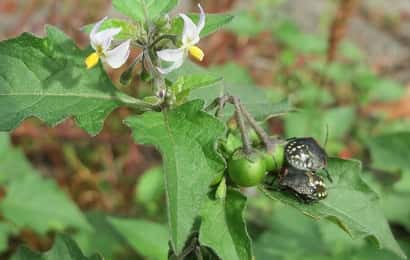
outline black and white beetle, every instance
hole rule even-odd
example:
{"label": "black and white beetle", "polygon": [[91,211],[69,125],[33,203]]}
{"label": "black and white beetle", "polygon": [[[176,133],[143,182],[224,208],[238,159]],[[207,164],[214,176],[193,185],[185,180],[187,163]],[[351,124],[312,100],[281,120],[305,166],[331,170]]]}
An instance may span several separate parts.
{"label": "black and white beetle", "polygon": [[299,170],[306,171],[310,171],[315,172],[323,169],[326,172],[328,180],[332,182],[331,178],[328,171],[326,170],[327,162],[327,155],[325,150],[318,144],[316,140],[310,137],[302,137],[300,138],[293,138],[289,139],[285,146],[285,157],[287,164]]}
{"label": "black and white beetle", "polygon": [[282,173],[277,182],[281,190],[289,191],[294,195],[300,200],[307,203],[312,202],[323,199],[327,197],[327,191],[326,186],[322,178],[312,172],[308,171],[299,170],[290,166],[285,168],[284,168]]}

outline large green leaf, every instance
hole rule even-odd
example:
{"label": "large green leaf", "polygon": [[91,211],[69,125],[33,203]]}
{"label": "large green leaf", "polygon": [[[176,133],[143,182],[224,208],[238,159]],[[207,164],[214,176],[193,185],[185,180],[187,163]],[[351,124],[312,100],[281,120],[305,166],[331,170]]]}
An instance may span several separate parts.
{"label": "large green leaf", "polygon": [[221,199],[214,200],[210,199],[206,203],[202,212],[202,219],[199,237],[201,244],[211,247],[221,259],[229,259],[233,260],[237,259],[244,260],[252,259],[252,249],[251,242],[246,229],[246,224],[244,218],[244,212],[246,204],[246,198],[240,192],[233,190],[228,190],[225,200]]}
{"label": "large green leaf", "polygon": [[31,175],[27,175],[20,179],[12,181],[6,188],[6,196],[0,203],[0,208],[3,216],[21,228],[28,227],[33,229],[40,233],[45,233],[50,229],[61,230],[67,227],[74,227],[82,229],[91,229],[84,216],[71,200],[67,196],[56,184],[53,180],[40,177],[37,173],[33,172]]}
{"label": "large green leaf", "polygon": [[278,191],[271,191],[263,190],[268,197],[284,202],[300,210],[307,215],[317,219],[326,218],[336,223],[353,238],[371,237],[380,248],[384,248],[389,250],[404,258],[406,257],[393,236],[386,220],[378,204],[378,197],[360,177],[361,167],[360,163],[355,161],[347,161],[339,159],[330,159],[328,169],[333,178],[333,183],[328,183],[328,198],[312,204],[305,204],[301,203],[291,196]]}
{"label": "large green leaf", "polygon": [[[176,6],[179,0],[113,0],[112,3],[115,9],[124,14],[137,21],[145,21],[144,8],[146,8],[147,14],[150,19],[154,19],[161,15],[166,13]],[[145,7],[143,6],[145,2]]]}
{"label": "large green leaf", "polygon": [[67,236],[63,235],[59,235],[54,243],[53,247],[47,252],[42,254],[40,253],[34,252],[29,249],[25,247],[20,247],[17,252],[13,255],[12,260],[104,260],[100,255],[95,254],[90,257],[86,257],[81,251],[77,244]]}
{"label": "large green leaf", "polygon": [[[271,225],[270,229],[265,231],[255,242],[255,253],[256,259],[301,259],[317,257],[319,258],[326,256],[330,259],[335,259],[334,248],[343,243],[344,250],[351,250],[353,243],[346,234],[339,230],[333,230],[332,236],[341,234],[346,236],[337,236],[337,240],[333,241],[332,237],[325,240],[321,228],[325,223],[323,221],[318,222],[308,218],[293,208],[282,206],[276,209],[272,217]],[[328,240],[333,242],[332,246],[327,247],[325,241],[328,242]]]}
{"label": "large green leaf", "polygon": [[[256,259],[294,260],[303,259],[310,259],[314,260],[321,259],[346,259],[369,260],[387,259],[395,260],[401,258],[388,251],[375,249],[368,241],[362,240],[353,240],[335,226],[329,222],[321,221],[315,221],[302,215],[294,209],[282,206],[277,208],[273,214],[271,225],[269,229],[262,233],[255,241],[255,253]],[[408,252],[409,243],[401,243],[401,246]]]}
{"label": "large green leaf", "polygon": [[168,241],[169,233],[166,227],[163,225],[144,220],[130,219],[110,218],[109,221],[113,226],[129,243],[135,250],[144,256],[150,259],[163,260],[167,259],[168,253]]}
{"label": "large green leaf", "polygon": [[400,132],[398,133],[392,133],[370,138],[367,142],[369,146],[372,160],[373,167],[378,168],[384,170],[391,171],[410,170],[410,162],[409,158],[410,144],[410,132]]}
{"label": "large green leaf", "polygon": [[67,37],[64,33],[53,27],[47,27],[47,36],[43,38],[38,38],[30,34],[25,33],[18,37],[0,43],[0,131],[8,131],[14,128],[24,119],[31,116],[36,116],[52,126],[73,115],[80,126],[92,134],[96,134],[101,130],[105,118],[112,110],[123,104],[136,105],[139,101],[116,90],[101,65],[88,71],[85,67],[84,60],[91,51],[78,49],[72,40]]}
{"label": "large green leaf", "polygon": [[163,158],[166,191],[167,195],[169,224],[173,249],[179,254],[192,230],[193,225],[200,212],[201,206],[207,197],[208,187],[212,180],[219,175],[224,168],[223,159],[215,152],[215,141],[224,134],[224,124],[202,111],[204,102],[196,100],[185,104],[171,111],[165,111],[161,113],[146,113],[139,117],[127,118],[126,123],[133,131],[133,136],[139,143],[155,145],[160,151]]}

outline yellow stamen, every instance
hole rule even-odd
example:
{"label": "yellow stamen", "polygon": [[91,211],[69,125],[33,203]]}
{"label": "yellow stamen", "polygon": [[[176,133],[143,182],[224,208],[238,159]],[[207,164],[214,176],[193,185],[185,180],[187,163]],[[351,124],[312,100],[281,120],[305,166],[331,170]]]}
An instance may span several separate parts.
{"label": "yellow stamen", "polygon": [[202,61],[204,57],[204,53],[203,52],[199,47],[195,46],[190,46],[188,50],[191,56],[195,58],[196,60],[201,61]]}
{"label": "yellow stamen", "polygon": [[100,56],[99,56],[97,52],[95,52],[91,54],[85,59],[85,62],[87,69],[90,69],[97,65],[99,61]]}

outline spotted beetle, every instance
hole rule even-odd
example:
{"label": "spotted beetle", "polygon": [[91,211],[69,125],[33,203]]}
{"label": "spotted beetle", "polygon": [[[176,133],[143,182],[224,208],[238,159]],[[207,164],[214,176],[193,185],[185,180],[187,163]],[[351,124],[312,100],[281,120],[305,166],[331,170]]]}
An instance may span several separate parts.
{"label": "spotted beetle", "polygon": [[289,139],[285,146],[285,156],[287,164],[299,170],[315,172],[322,169],[326,172],[328,180],[332,182],[332,180],[326,168],[327,164],[327,155],[325,150],[318,144],[316,140],[310,137],[304,137],[300,138],[293,138]]}
{"label": "spotted beetle", "polygon": [[312,202],[316,201],[321,200],[327,197],[327,191],[326,186],[322,178],[312,172],[296,169],[290,166],[283,169],[282,173],[278,180],[279,189],[291,192],[294,195],[300,200],[306,203]]}

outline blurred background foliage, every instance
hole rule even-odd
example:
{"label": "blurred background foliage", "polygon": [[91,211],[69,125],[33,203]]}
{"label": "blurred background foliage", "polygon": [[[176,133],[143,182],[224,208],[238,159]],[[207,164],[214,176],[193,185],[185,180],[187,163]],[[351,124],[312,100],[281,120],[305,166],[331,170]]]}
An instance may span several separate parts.
{"label": "blurred background foliage", "polygon": [[[201,2],[207,12],[232,12],[236,17],[227,28],[205,39],[201,43],[206,55],[203,64],[210,72],[221,76],[231,85],[233,94],[248,96],[249,100],[267,99],[275,101],[290,100],[297,110],[283,117],[268,119],[266,126],[272,134],[285,137],[300,136],[312,136],[325,146],[331,156],[360,159],[363,163],[364,173],[363,177],[379,194],[384,212],[403,249],[410,255],[410,31],[410,4],[408,0],[383,1],[379,0],[264,0],[254,1],[232,0],[209,0]],[[44,251],[50,248],[57,232],[63,231],[74,239],[86,255],[97,251],[107,259],[162,259],[167,255],[166,215],[160,154],[152,148],[133,144],[129,130],[120,123],[130,113],[126,108],[113,112],[99,136],[91,138],[69,120],[51,129],[35,119],[27,120],[11,134],[11,144],[7,134],[2,135],[0,141],[0,258],[8,259],[23,242],[35,250]],[[249,197],[247,215],[249,231],[254,240],[256,259],[397,259],[393,254],[377,250],[371,241],[353,241],[337,227],[325,221],[315,221],[279,203],[274,203],[253,190],[246,190]],[[0,40],[15,37],[25,30],[42,35],[44,24],[54,24],[73,37],[80,46],[87,46],[87,35],[81,32],[81,27],[107,15],[120,16],[111,9],[110,0],[1,0],[0,5]],[[125,87],[119,83],[120,70],[108,72],[119,88],[134,96],[147,96],[150,90],[137,74],[129,86]],[[195,9],[195,1],[182,1],[175,12]],[[13,225],[2,219],[12,215]],[[243,86],[258,86],[258,92]],[[37,212],[40,204],[43,211]]]}

